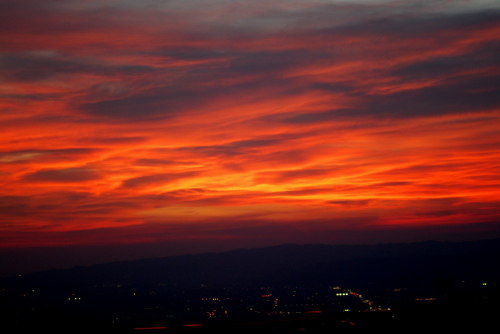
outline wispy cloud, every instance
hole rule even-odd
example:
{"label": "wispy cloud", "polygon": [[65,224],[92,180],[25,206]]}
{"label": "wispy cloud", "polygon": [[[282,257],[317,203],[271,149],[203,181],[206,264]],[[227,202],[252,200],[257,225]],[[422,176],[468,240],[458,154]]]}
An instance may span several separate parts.
{"label": "wispy cloud", "polygon": [[65,243],[55,235],[72,235],[70,243],[137,242],[171,240],[207,240],[216,235],[221,239],[294,241],[325,242],[355,241],[355,231],[383,240],[383,232],[395,239],[409,230],[435,228],[436,233],[447,233],[450,224],[458,223],[462,232],[480,225],[492,235],[498,235],[498,205],[500,125],[499,80],[500,8],[495,1],[452,1],[412,2],[384,1],[197,1],[4,1],[0,1],[0,125],[2,130],[0,156],[0,227],[8,240],[5,247]]}

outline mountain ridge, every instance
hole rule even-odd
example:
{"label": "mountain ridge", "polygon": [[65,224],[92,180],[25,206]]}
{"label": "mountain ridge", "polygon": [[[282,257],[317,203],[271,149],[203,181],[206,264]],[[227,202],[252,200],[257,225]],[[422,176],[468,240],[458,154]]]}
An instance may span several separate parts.
{"label": "mountain ridge", "polygon": [[[217,285],[226,284],[254,284],[258,282],[277,281],[283,283],[309,280],[324,283],[329,279],[343,283],[347,281],[360,285],[369,278],[380,282],[386,279],[393,281],[398,277],[420,277],[441,275],[464,276],[471,277],[472,274],[494,278],[500,276],[500,270],[490,264],[500,261],[500,239],[488,239],[477,241],[451,242],[429,241],[410,243],[394,243],[371,245],[286,244],[260,248],[244,248],[222,252],[182,255],[105,263],[88,266],[79,266],[67,269],[53,269],[24,275],[22,280],[40,286],[77,286],[81,287],[102,284],[155,284],[159,283],[192,285],[207,284]],[[468,273],[471,268],[475,268],[473,273]]]}

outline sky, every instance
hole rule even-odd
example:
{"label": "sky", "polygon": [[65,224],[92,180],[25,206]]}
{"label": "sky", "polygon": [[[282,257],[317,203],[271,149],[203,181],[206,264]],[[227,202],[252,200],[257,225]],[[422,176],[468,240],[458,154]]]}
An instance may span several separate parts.
{"label": "sky", "polygon": [[109,261],[295,243],[359,244],[432,240],[450,241],[473,240],[500,237],[500,8],[498,1],[462,1],[204,0],[0,0],[0,265],[3,272],[36,270]]}

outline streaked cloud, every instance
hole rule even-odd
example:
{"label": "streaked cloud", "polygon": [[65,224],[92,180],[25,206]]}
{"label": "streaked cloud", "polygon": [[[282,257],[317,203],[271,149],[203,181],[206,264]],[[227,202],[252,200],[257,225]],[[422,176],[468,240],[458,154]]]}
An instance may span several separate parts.
{"label": "streaked cloud", "polygon": [[404,238],[408,231],[436,231],[436,238],[446,239],[447,232],[498,235],[498,193],[500,164],[499,41],[500,6],[494,1],[440,1],[418,2],[378,1],[200,1],[196,0],[144,1],[4,1],[0,2],[0,117],[0,218],[5,248],[70,244],[132,243],[189,240],[239,240],[248,244],[291,242],[361,242]]}

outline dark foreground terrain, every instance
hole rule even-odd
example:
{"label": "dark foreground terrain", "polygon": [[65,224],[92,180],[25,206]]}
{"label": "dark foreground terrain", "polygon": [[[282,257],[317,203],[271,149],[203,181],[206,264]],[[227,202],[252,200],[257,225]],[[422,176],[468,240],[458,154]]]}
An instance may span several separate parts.
{"label": "dark foreground terrain", "polygon": [[38,331],[92,333],[173,333],[177,332],[194,333],[346,333],[379,330],[390,332],[413,329],[466,330],[488,332],[498,330],[500,267],[500,239],[473,242],[453,243],[432,242],[362,246],[286,245],[259,249],[243,249],[229,252],[192,255],[113,263],[62,270],[51,270],[27,275],[1,278],[1,311],[0,324],[2,333],[33,333]]}

